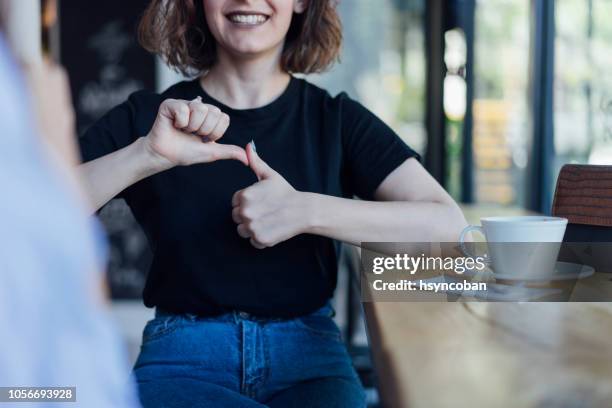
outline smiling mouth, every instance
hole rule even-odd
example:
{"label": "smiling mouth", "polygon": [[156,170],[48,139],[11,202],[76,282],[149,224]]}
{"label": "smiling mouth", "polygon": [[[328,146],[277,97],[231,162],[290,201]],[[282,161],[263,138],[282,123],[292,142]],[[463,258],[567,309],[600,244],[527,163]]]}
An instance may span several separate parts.
{"label": "smiling mouth", "polygon": [[227,19],[233,23],[238,25],[245,26],[257,26],[265,23],[269,19],[268,15],[258,13],[240,12],[233,12],[226,15]]}

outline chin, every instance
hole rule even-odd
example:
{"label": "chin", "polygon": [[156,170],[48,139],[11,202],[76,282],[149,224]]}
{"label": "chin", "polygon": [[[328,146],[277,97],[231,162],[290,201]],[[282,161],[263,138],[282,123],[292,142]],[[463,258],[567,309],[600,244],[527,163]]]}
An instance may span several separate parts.
{"label": "chin", "polygon": [[252,57],[257,55],[261,55],[266,54],[280,46],[278,44],[259,41],[252,41],[255,39],[251,38],[244,41],[234,41],[224,44],[224,48],[232,54],[239,56]]}
{"label": "chin", "polygon": [[240,47],[236,48],[231,48],[229,51],[233,54],[239,56],[250,57],[267,54],[269,51],[269,49],[257,47]]}

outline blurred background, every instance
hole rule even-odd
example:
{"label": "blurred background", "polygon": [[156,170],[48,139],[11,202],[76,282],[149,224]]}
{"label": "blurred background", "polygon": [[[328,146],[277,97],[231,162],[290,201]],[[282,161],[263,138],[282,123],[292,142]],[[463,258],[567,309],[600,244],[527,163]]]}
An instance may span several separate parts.
{"label": "blurred background", "polygon": [[[612,164],[612,0],[340,0],[339,9],[344,27],[344,46],[340,63],[327,73],[308,77],[334,94],[345,90],[392,126],[405,141],[423,155],[425,167],[459,201],[468,205],[503,206],[550,213],[556,178],[562,163]],[[40,21],[40,32],[33,30],[31,35],[41,36],[44,51],[65,66],[70,77],[79,134],[109,109],[125,100],[130,93],[143,88],[161,91],[182,78],[138,46],[135,35],[137,22],[148,1],[144,0],[89,2],[74,0],[14,1],[15,7],[29,7],[14,24],[31,25],[31,21]],[[108,271],[115,312],[133,357],[137,354],[142,325],[153,314],[139,302],[150,258],[146,240],[122,199],[110,202],[100,213],[112,244]],[[352,321],[347,276],[341,280],[336,302],[340,324],[349,327],[354,344],[367,344],[361,325]]]}

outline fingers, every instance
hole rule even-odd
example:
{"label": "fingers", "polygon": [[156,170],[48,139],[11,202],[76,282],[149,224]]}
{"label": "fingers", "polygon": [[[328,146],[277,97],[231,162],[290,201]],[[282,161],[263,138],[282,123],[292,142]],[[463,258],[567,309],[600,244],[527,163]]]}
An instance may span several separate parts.
{"label": "fingers", "polygon": [[239,224],[237,227],[237,231],[239,236],[246,239],[246,238],[250,238],[250,232],[245,224]]}
{"label": "fingers", "polygon": [[233,195],[232,202],[233,207],[239,206],[245,204],[250,204],[258,202],[261,197],[262,192],[261,185],[256,183],[251,186],[238,191]]}
{"label": "fingers", "polygon": [[159,111],[172,120],[175,127],[188,133],[192,133],[206,137],[206,141],[215,141],[221,138],[228,128],[230,123],[230,118],[217,107],[209,104],[202,103],[201,98],[197,97],[191,101],[168,99],[163,102]]}
{"label": "fingers", "polygon": [[245,224],[239,224],[237,227],[237,231],[239,236],[245,239],[249,239],[250,242],[252,246],[258,249],[263,249],[267,247],[268,246],[264,244],[252,237],[251,232]]}
{"label": "fingers", "polygon": [[198,97],[188,103],[190,114],[188,125],[183,129],[187,132],[192,133],[198,131],[207,117],[209,111],[209,107],[201,102],[201,99]]}
{"label": "fingers", "polygon": [[182,129],[186,128],[189,124],[190,114],[190,110],[189,106],[185,101],[173,99],[167,99],[162,102],[159,113],[169,118],[173,123],[175,128]]}
{"label": "fingers", "polygon": [[242,224],[244,220],[240,214],[240,207],[234,207],[232,210],[232,217],[233,221],[237,224]]}
{"label": "fingers", "polygon": [[258,249],[262,249],[266,248],[266,246],[262,244],[261,244],[254,239],[252,237],[250,240],[251,245]]}
{"label": "fingers", "polygon": [[232,198],[232,207],[236,207],[240,205],[241,201],[241,196],[244,189],[242,190],[240,190],[235,193],[234,194]]}
{"label": "fingers", "polygon": [[230,124],[230,116],[224,113],[221,113],[220,117],[217,123],[212,131],[208,135],[209,141],[215,141],[219,139],[224,135]]}
{"label": "fingers", "polygon": [[[207,136],[211,135],[213,131],[220,121],[222,117],[222,115],[226,116],[228,115],[223,114],[220,109],[211,105],[207,105],[207,114],[204,120],[201,124],[199,128],[197,129],[197,133],[202,136]],[[229,120],[228,123],[229,126]]]}
{"label": "fingers", "polygon": [[201,136],[205,136],[207,142],[213,142],[221,138],[229,126],[230,122],[229,116],[221,111],[218,107],[211,105],[202,103],[201,98],[199,97],[189,102],[191,114],[188,127],[185,129],[191,133],[195,133]]}
{"label": "fingers", "polygon": [[253,220],[258,217],[251,213],[247,214],[244,204],[253,198],[248,196],[249,192],[244,192],[250,188],[246,189],[240,190],[233,195],[232,200],[232,218],[234,222],[238,224],[236,228],[239,236],[245,239],[249,239],[252,246],[258,249],[262,249],[272,245],[268,243],[259,241],[261,240],[254,231],[253,226]]}

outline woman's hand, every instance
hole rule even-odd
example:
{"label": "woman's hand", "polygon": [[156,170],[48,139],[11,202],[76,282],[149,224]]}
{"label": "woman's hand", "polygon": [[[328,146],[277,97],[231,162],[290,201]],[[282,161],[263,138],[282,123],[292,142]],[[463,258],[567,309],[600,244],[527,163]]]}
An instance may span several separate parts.
{"label": "woman's hand", "polygon": [[163,167],[170,167],[178,165],[188,165],[226,159],[238,160],[248,165],[246,153],[241,147],[215,143],[222,137],[229,126],[230,120],[229,116],[214,106],[202,103],[199,97],[191,101],[168,99],[161,104],[154,124],[147,138],[147,147],[150,153],[161,161]]}
{"label": "woman's hand", "polygon": [[233,219],[238,225],[237,230],[239,235],[244,238],[249,238],[252,245],[259,249],[273,246],[303,232],[306,226],[307,212],[305,208],[305,202],[302,198],[302,193],[297,191],[279,174],[267,165],[257,154],[251,142],[246,149],[250,167],[258,177],[259,181],[251,186],[235,193],[232,200],[233,209],[232,214]]}

